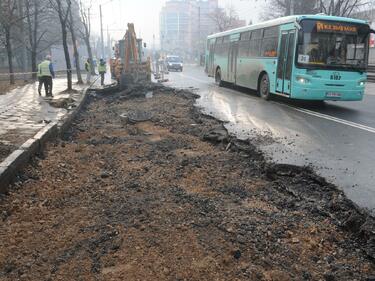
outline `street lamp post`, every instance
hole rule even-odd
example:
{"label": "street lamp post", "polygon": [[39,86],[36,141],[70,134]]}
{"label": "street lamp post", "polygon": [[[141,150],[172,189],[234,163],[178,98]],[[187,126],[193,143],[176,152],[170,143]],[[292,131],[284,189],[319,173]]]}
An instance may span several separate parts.
{"label": "street lamp post", "polygon": [[294,12],[295,8],[294,10],[295,0],[290,0],[290,15],[294,15],[294,13],[295,11]]}
{"label": "street lamp post", "polygon": [[103,29],[103,21],[102,10],[102,6],[107,4],[113,1],[111,0],[108,1],[104,3],[99,5],[100,15],[100,21],[101,37],[101,55],[104,60],[105,57],[104,40]]}
{"label": "street lamp post", "polygon": [[100,18],[101,34],[101,55],[103,59],[104,57],[104,45],[103,30],[102,15],[102,5],[99,5],[100,11]]}

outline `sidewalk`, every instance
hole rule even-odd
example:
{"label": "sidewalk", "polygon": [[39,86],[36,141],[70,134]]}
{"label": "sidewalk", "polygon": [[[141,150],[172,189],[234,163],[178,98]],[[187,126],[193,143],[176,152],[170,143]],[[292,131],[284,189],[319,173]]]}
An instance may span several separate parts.
{"label": "sidewalk", "polygon": [[[54,79],[53,89],[54,99],[44,97],[44,87],[42,90],[42,97],[37,93],[38,82],[19,87],[5,94],[0,96],[0,162],[6,158],[12,151],[16,149],[50,122],[56,122],[62,119],[68,111],[66,108],[69,101],[73,107],[80,103],[83,96],[83,90],[89,85],[79,85],[75,84],[76,79],[73,76],[73,89],[78,90],[71,93],[63,93],[67,86],[66,78],[60,78]],[[94,83],[100,85],[99,79]],[[94,76],[92,82],[98,77]]]}

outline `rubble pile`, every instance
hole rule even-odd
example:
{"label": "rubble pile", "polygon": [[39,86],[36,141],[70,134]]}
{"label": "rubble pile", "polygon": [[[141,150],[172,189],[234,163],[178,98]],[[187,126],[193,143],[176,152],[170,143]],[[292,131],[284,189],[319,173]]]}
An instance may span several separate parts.
{"label": "rubble pile", "polygon": [[309,168],[268,163],[251,140],[241,141],[229,135],[220,121],[202,114],[194,105],[196,96],[188,91],[172,89],[155,84],[135,85],[122,93],[91,94],[90,101],[65,137],[50,144],[44,154],[34,160],[20,176],[12,192],[0,200],[0,280],[262,280],[266,281],[301,280],[375,280],[375,259],[374,221],[345,198],[342,192],[318,176]]}

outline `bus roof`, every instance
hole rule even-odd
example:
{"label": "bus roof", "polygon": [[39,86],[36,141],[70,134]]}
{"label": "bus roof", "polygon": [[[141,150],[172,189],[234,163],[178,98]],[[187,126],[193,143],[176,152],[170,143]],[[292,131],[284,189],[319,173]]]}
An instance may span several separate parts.
{"label": "bus roof", "polygon": [[207,38],[209,39],[223,36],[228,35],[235,33],[239,33],[244,31],[273,26],[290,23],[297,21],[298,22],[304,19],[326,20],[348,22],[362,24],[368,24],[368,22],[364,20],[350,18],[333,16],[318,14],[316,15],[296,15],[278,18],[260,23],[246,26],[226,31],[210,35]]}

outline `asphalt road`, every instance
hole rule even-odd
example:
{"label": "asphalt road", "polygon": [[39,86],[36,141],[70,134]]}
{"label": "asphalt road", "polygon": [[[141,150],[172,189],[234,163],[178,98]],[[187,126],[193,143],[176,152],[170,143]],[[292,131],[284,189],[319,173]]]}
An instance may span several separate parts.
{"label": "asphalt road", "polygon": [[253,137],[267,157],[277,162],[300,165],[311,165],[320,174],[344,190],[348,197],[360,206],[369,209],[375,216],[375,84],[368,83],[364,100],[360,102],[327,102],[323,105],[309,102],[294,101],[276,97],[273,101],[264,101],[253,92],[249,90],[230,87],[219,87],[214,84],[214,80],[206,76],[202,68],[197,66],[185,66],[184,72],[171,72],[168,76],[169,81],[167,85],[182,88],[193,88],[201,97],[197,102],[204,112],[227,122],[226,126],[230,132],[241,138]]}

